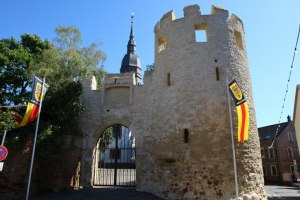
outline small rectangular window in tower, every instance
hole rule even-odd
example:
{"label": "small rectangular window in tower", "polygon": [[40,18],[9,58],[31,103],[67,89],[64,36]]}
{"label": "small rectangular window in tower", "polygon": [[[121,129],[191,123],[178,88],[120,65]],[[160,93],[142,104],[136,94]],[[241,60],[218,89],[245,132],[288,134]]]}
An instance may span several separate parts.
{"label": "small rectangular window in tower", "polygon": [[162,35],[164,36],[160,36],[158,39],[158,53],[160,53],[160,52],[165,50],[167,45],[167,39],[166,35]]}
{"label": "small rectangular window in tower", "polygon": [[170,74],[169,72],[167,75],[167,85],[170,86],[171,85]]}
{"label": "small rectangular window in tower", "polygon": [[219,81],[220,80],[219,73],[219,69],[220,68],[216,67],[216,80]]}
{"label": "small rectangular window in tower", "polygon": [[184,143],[188,143],[189,141],[189,133],[188,129],[184,129]]}
{"label": "small rectangular window in tower", "polygon": [[196,24],[195,27],[195,41],[198,42],[207,42],[207,24],[205,23],[201,24]]}
{"label": "small rectangular window in tower", "polygon": [[241,49],[245,49],[243,47],[243,43],[241,33],[235,30],[234,33],[236,45]]}

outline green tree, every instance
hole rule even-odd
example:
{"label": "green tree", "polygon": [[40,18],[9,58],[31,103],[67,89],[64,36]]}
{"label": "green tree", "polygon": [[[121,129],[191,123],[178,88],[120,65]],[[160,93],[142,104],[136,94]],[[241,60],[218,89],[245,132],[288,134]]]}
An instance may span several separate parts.
{"label": "green tree", "polygon": [[[75,27],[58,27],[56,30],[57,36],[53,42],[43,41],[37,35],[22,34],[20,42],[13,38],[4,39],[0,40],[0,93],[1,106],[12,104],[23,104],[28,101],[31,94],[30,79],[33,75],[46,78],[46,82],[49,86],[43,104],[39,127],[37,150],[36,151],[36,159],[39,164],[38,176],[50,180],[58,176],[52,176],[59,171],[71,171],[74,169],[69,169],[68,165],[64,166],[65,157],[75,154],[76,160],[67,160],[71,163],[78,163],[77,153],[81,151],[76,146],[76,139],[78,135],[76,119],[83,109],[83,106],[80,97],[82,93],[82,86],[79,80],[92,75],[97,76],[100,87],[104,74],[103,65],[106,58],[105,54],[101,51],[100,44],[96,43],[86,46],[81,46],[81,35],[79,30]],[[19,147],[24,154],[24,145],[29,144],[35,129],[35,123],[31,123],[27,126],[18,128],[9,131],[5,145]],[[15,128],[15,121],[8,109],[0,108],[0,131]],[[38,186],[39,190],[48,190],[58,186],[49,184],[51,181],[45,183],[40,179]],[[107,138],[106,143],[110,141],[111,135],[107,134]]]}
{"label": "green tree", "polygon": [[9,109],[4,111],[3,112],[0,108],[0,131],[3,132],[6,130],[10,130],[17,126],[17,124],[14,118]]}
{"label": "green tree", "polygon": [[99,147],[101,152],[104,152],[109,145],[113,140],[113,127],[110,127],[106,129],[103,134],[99,141]]}
{"label": "green tree", "polygon": [[[23,104],[28,100],[30,93],[28,87],[30,84],[30,78],[31,74],[28,73],[28,69],[31,62],[37,60],[44,50],[49,48],[49,41],[43,41],[36,35],[23,34],[25,35],[21,35],[21,39],[22,40],[18,41],[13,38],[9,38],[0,40],[0,100],[1,106]],[[1,109],[0,114],[1,123],[0,127],[0,131],[9,130],[16,126],[15,122],[9,111],[5,109]]]}
{"label": "green tree", "polygon": [[50,86],[45,97],[41,118],[44,124],[41,128],[41,132],[40,139],[51,138],[50,135],[59,135],[65,132],[67,127],[72,127],[83,108],[80,98],[82,91],[82,87],[79,80],[88,76],[93,75],[97,77],[100,87],[102,82],[104,74],[103,65],[107,56],[101,51],[100,43],[93,43],[87,47],[81,47],[81,32],[75,27],[63,27],[59,26],[56,30],[57,35],[53,42],[46,41],[42,41],[38,36],[25,34],[21,36],[20,43],[13,38],[9,39],[4,39],[0,41],[0,65],[1,73],[0,82],[1,92],[0,99],[3,106],[12,103],[17,104],[26,102],[29,98],[30,93],[29,82],[31,76],[46,77],[46,82]]}
{"label": "green tree", "polygon": [[58,26],[56,30],[57,35],[53,42],[52,49],[44,51],[40,59],[31,65],[30,70],[40,76],[44,76],[48,79],[46,82],[50,85],[48,93],[46,96],[44,107],[45,117],[52,121],[51,125],[53,130],[54,131],[59,134],[66,131],[64,128],[73,124],[75,120],[83,109],[80,98],[82,91],[81,84],[77,81],[88,76],[94,75],[97,79],[98,85],[100,88],[104,75],[103,65],[107,56],[100,50],[100,44],[93,43],[87,47],[81,47],[81,32],[75,27],[66,27]]}
{"label": "green tree", "polygon": [[30,83],[28,81],[30,78],[31,74],[28,73],[28,69],[31,62],[37,59],[42,53],[45,49],[49,48],[49,44],[47,41],[43,41],[36,35],[23,34],[25,35],[21,35],[21,41],[17,41],[13,38],[4,39],[0,40],[0,89],[1,87],[0,95],[0,99],[1,105],[17,104],[21,103],[22,105],[28,98],[29,92],[27,89]]}
{"label": "green tree", "polygon": [[152,64],[150,64],[146,65],[146,71],[151,71],[155,69],[155,67],[154,63]]}
{"label": "green tree", "polygon": [[[87,76],[92,75],[96,76],[97,80],[100,84],[99,86],[101,86],[104,74],[103,65],[106,59],[106,55],[102,51],[100,47],[101,43],[94,42],[87,47],[80,47],[82,40],[80,31],[75,27],[64,27],[60,26],[56,28],[57,37],[54,40],[54,44],[60,49],[63,60],[61,60],[61,64],[65,65],[66,71],[66,75],[72,78],[82,78]],[[67,74],[71,72],[71,74]]]}

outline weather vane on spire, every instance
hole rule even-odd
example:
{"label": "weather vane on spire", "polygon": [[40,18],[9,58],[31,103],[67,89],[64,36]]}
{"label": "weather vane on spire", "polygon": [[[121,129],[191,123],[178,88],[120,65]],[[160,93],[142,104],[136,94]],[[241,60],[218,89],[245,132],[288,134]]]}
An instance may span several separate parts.
{"label": "weather vane on spire", "polygon": [[131,23],[135,22],[134,21],[134,12],[132,12],[131,15]]}

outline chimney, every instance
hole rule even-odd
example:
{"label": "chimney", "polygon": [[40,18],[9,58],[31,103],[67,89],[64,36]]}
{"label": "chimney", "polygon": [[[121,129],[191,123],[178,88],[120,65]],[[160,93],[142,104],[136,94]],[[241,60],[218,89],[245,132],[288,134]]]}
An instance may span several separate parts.
{"label": "chimney", "polygon": [[291,118],[289,114],[287,117],[287,122],[291,122]]}

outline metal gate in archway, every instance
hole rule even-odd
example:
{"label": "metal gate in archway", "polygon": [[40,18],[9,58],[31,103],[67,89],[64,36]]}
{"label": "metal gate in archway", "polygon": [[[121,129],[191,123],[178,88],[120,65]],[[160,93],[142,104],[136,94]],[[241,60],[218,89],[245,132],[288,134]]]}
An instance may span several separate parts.
{"label": "metal gate in archway", "polygon": [[127,127],[118,124],[106,129],[102,136],[99,140],[97,145],[94,182],[94,186],[117,186],[134,187],[136,184],[136,171],[135,158],[136,152],[135,145],[135,139]]}

